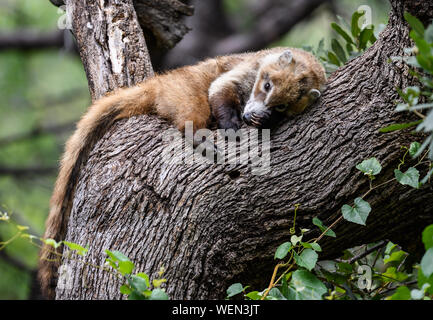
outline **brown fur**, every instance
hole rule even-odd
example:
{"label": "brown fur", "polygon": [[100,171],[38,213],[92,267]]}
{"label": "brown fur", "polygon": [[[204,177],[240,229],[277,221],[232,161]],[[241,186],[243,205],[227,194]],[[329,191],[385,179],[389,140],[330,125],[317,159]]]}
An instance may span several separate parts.
{"label": "brown fur", "polygon": [[[207,60],[196,65],[180,68],[167,73],[155,76],[134,87],[120,89],[96,101],[78,123],[76,130],[67,142],[60,166],[60,170],[50,203],[50,211],[46,224],[45,239],[51,238],[60,241],[64,238],[71,208],[74,189],[80,166],[85,162],[88,154],[93,145],[114,122],[120,119],[142,114],[155,114],[170,121],[180,130],[184,131],[185,121],[193,121],[194,130],[207,127],[212,112],[220,123],[220,127],[230,128],[230,121],[238,122],[241,106],[250,93],[256,77],[258,68],[258,61],[269,53],[282,52],[285,48],[277,48],[253,53],[225,56]],[[52,253],[52,247],[45,245],[40,254],[39,276],[44,294],[50,298],[54,298],[55,294],[56,271],[59,264],[49,260],[57,257]],[[241,71],[231,78],[217,82],[216,79],[239,66]],[[292,86],[294,81],[300,81],[301,75],[286,81],[280,78],[281,86]],[[215,95],[210,95],[209,89],[212,83],[216,83]],[[291,95],[286,89],[280,94]],[[221,124],[225,119],[231,120],[226,124]]]}

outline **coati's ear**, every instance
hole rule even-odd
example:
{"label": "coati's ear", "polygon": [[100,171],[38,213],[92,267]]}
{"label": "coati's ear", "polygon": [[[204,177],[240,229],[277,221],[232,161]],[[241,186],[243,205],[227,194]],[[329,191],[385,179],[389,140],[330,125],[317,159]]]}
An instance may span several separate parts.
{"label": "coati's ear", "polygon": [[290,50],[286,50],[279,56],[278,61],[279,65],[283,68],[287,67],[293,62],[293,58],[292,51]]}
{"label": "coati's ear", "polygon": [[315,101],[321,96],[321,92],[319,90],[315,89],[311,89],[308,93],[308,94],[310,101],[310,102],[314,102]]}

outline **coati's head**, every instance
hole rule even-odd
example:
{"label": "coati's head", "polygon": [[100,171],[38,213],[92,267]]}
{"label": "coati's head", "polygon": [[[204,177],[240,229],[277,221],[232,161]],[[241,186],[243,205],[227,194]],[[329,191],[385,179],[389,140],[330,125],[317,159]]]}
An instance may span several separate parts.
{"label": "coati's head", "polygon": [[284,52],[275,54],[270,54],[263,59],[259,70],[249,99],[245,106],[242,117],[246,124],[258,127],[269,127],[275,118],[281,118],[285,115],[299,113],[320,96],[320,91],[314,88],[318,82],[315,79],[315,75],[308,71],[310,68],[299,61],[295,61],[291,50],[285,50]]}

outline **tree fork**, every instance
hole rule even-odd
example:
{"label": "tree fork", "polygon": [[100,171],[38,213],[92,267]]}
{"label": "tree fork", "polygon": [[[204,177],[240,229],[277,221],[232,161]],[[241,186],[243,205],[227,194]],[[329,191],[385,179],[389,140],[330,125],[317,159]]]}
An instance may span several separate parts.
{"label": "tree fork", "polygon": [[[297,212],[296,227],[316,230],[311,218],[318,216],[328,226],[341,215],[340,207],[369,190],[369,180],[354,167],[364,159],[374,156],[382,163],[383,170],[377,183],[388,180],[402,155],[400,145],[408,145],[415,138],[407,132],[378,133],[379,129],[392,123],[407,121],[410,116],[405,113],[395,113],[396,87],[405,87],[413,83],[407,66],[399,62],[389,62],[390,57],[404,55],[403,48],[411,46],[408,27],[403,18],[403,12],[407,9],[425,21],[431,20],[433,5],[428,1],[391,1],[392,7],[389,24],[372,47],[333,74],[319,103],[271,132],[271,173],[261,176],[253,175],[247,164],[231,167],[215,164],[169,164],[157,161],[165,146],[162,141],[164,132],[170,125],[152,116],[135,117],[117,122],[91,150],[87,162],[82,165],[71,204],[72,208],[65,240],[90,246],[85,261],[102,266],[104,262],[104,249],[121,251],[136,264],[137,270],[155,276],[162,265],[166,268],[167,292],[172,299],[207,299],[224,298],[227,287],[235,281],[265,287],[263,274],[271,275],[274,264],[273,255],[278,245],[289,239],[296,204],[301,204]],[[346,222],[340,223],[335,230],[337,238],[324,237],[320,244],[326,257],[336,257],[345,248],[386,238],[405,246],[420,246],[420,232],[425,225],[433,222],[433,192],[430,184],[416,190],[395,183],[369,193],[367,200],[373,208],[365,227]],[[89,79],[94,98],[117,86],[134,84],[147,75],[145,44],[139,28],[128,29],[136,41],[126,46],[125,64],[118,75],[109,67],[99,69],[93,64],[109,66],[110,48],[104,45],[94,50],[94,39],[104,39],[110,28],[87,29],[86,24],[93,21],[94,17],[85,0],[67,2],[80,18],[74,22],[74,30]],[[57,299],[120,299],[119,282],[100,270],[64,258],[62,263],[71,271],[69,282],[72,287],[57,287]],[[108,7],[121,24],[136,23],[127,19],[133,17],[131,0],[119,6],[110,3]],[[139,67],[140,76],[128,77],[131,66]],[[317,236],[317,232],[311,231],[303,237]]]}

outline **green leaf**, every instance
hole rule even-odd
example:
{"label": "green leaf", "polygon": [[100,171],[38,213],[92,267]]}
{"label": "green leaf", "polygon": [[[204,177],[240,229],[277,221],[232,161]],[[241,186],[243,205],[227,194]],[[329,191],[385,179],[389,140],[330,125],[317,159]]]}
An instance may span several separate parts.
{"label": "green leaf", "polygon": [[340,66],[341,64],[339,60],[335,54],[330,51],[329,50],[327,54],[329,62],[337,66]]}
{"label": "green leaf", "polygon": [[417,154],[419,149],[420,149],[421,145],[419,142],[412,142],[410,145],[409,150],[409,155],[410,153],[411,157],[413,157]]}
{"label": "green leaf", "polygon": [[290,299],[301,300],[321,300],[323,295],[328,291],[325,285],[315,276],[311,273],[305,270],[298,270],[293,273],[292,278],[290,282],[290,287],[291,291],[289,297]]}
{"label": "green leaf", "polygon": [[61,242],[57,242],[53,239],[49,238],[50,239],[43,239],[43,241],[44,243],[53,247],[56,249],[63,243]]}
{"label": "green leaf", "polygon": [[433,248],[429,248],[424,255],[421,261],[420,265],[423,273],[427,278],[431,276],[433,273]]}
{"label": "green leaf", "polygon": [[149,276],[147,274],[143,273],[138,273],[134,276],[144,279],[146,287],[150,287],[150,283]]}
{"label": "green leaf", "polygon": [[243,287],[241,283],[234,283],[236,284],[232,284],[227,290],[227,298],[233,297],[234,296],[244,291],[245,288]]}
{"label": "green leaf", "polygon": [[361,198],[356,198],[354,202],[354,207],[352,207],[346,204],[342,206],[342,213],[345,220],[355,223],[363,225],[365,225],[368,216],[371,210],[371,208],[369,204]]}
{"label": "green leaf", "polygon": [[121,286],[120,289],[119,289],[122,294],[126,294],[127,295],[131,294],[132,290],[131,289],[128,285],[125,284]]}
{"label": "green leaf", "polygon": [[375,42],[371,39],[373,35],[374,37],[374,29],[372,28],[364,28],[366,29],[362,30],[359,38],[359,47],[362,51],[363,50],[366,48],[368,41]]}
{"label": "green leaf", "polygon": [[269,292],[266,298],[266,300],[287,300],[278,288],[274,287]]}
{"label": "green leaf", "polygon": [[299,236],[293,235],[291,237],[291,242],[293,246],[297,246],[295,245],[302,240],[303,235]]}
{"label": "green leaf", "polygon": [[129,294],[128,299],[129,300],[145,300],[146,298],[145,296],[140,293],[136,291],[133,291]]}
{"label": "green leaf", "polygon": [[340,35],[345,39],[347,43],[356,45],[355,44],[349,34],[341,27],[336,23],[334,21],[332,24],[331,22],[331,27]]}
{"label": "green leaf", "polygon": [[411,298],[411,294],[409,289],[405,286],[402,286],[398,287],[395,293],[386,300],[410,300]]}
{"label": "green leaf", "polygon": [[336,39],[332,39],[331,44],[332,49],[338,58],[343,64],[347,62],[347,60],[346,55],[344,50],[340,44]]}
{"label": "green leaf", "polygon": [[358,38],[361,31],[359,27],[359,18],[363,16],[365,13],[365,11],[355,11],[352,16],[351,23],[351,32],[353,37],[357,39]]}
{"label": "green leaf", "polygon": [[[323,225],[322,221],[316,217],[312,219],[313,224],[317,226],[321,231],[322,232],[324,232],[327,228],[327,227]],[[323,235],[333,237],[337,237],[336,236],[335,232],[330,229]]]}
{"label": "green leaf", "polygon": [[407,279],[408,277],[409,276],[405,273],[397,271],[396,267],[388,267],[384,273],[382,273],[382,277],[384,281],[399,282],[401,282]]}
{"label": "green leaf", "polygon": [[426,251],[431,248],[433,248],[433,224],[428,226],[424,229],[424,230],[422,234],[422,240],[424,244],[425,248]]}
{"label": "green leaf", "polygon": [[258,291],[252,291],[245,295],[248,298],[252,300],[260,300],[262,296]]}
{"label": "green leaf", "polygon": [[[106,250],[106,252],[113,260],[118,261],[130,261],[129,258],[122,253],[118,251],[114,251],[110,252],[111,251]],[[109,252],[110,254],[107,253]]]}
{"label": "green leaf", "polygon": [[408,12],[405,12],[404,15],[405,20],[409,23],[410,26],[419,36],[424,37],[424,34],[425,30],[422,22]]}
{"label": "green leaf", "polygon": [[275,253],[274,259],[283,259],[286,257],[292,246],[290,242],[286,242],[282,244],[277,248],[277,249]]}
{"label": "green leaf", "polygon": [[83,247],[82,246],[75,243],[64,241],[62,242],[72,250],[77,252],[76,253],[82,256],[83,256],[87,253],[88,249]]}
{"label": "green leaf", "polygon": [[408,185],[414,188],[418,189],[419,187],[419,173],[417,169],[413,167],[411,167],[404,173],[397,169],[394,170],[396,180],[401,184],[404,185]]}
{"label": "green leaf", "polygon": [[341,272],[345,274],[352,274],[353,272],[353,266],[351,264],[344,262],[339,262],[341,263],[337,263],[337,267],[339,272]]}
{"label": "green leaf", "polygon": [[362,172],[367,175],[376,175],[380,173],[382,168],[378,160],[374,157],[371,158],[363,161],[357,165],[356,164],[356,168]]}
{"label": "green leaf", "polygon": [[136,275],[132,275],[129,279],[128,277],[128,281],[131,287],[139,292],[143,292],[147,290],[148,288],[148,284],[145,279]]}
{"label": "green leaf", "polygon": [[379,129],[379,132],[384,133],[396,131],[406,129],[417,125],[421,123],[423,121],[421,120],[420,120],[412,122],[399,124],[392,124],[383,128]]}
{"label": "green leaf", "polygon": [[289,292],[289,287],[287,282],[286,277],[283,277],[281,281],[281,292],[286,299],[289,299],[290,291]]}
{"label": "green leaf", "polygon": [[153,287],[157,288],[161,286],[162,284],[163,283],[164,283],[168,280],[164,279],[154,279],[152,282]]}
{"label": "green leaf", "polygon": [[423,273],[421,269],[418,269],[417,277],[418,285],[420,288],[426,284],[428,284],[430,285],[428,289],[427,290],[429,294],[433,294],[433,274],[428,277],[426,277]]}
{"label": "green leaf", "polygon": [[119,261],[118,264],[118,269],[119,271],[122,275],[131,274],[135,266],[133,265],[135,264],[130,261]]}
{"label": "green leaf", "polygon": [[319,244],[315,242],[310,243],[306,242],[301,242],[301,245],[305,248],[310,248],[317,252],[321,252],[322,250]]}
{"label": "green leaf", "polygon": [[406,256],[407,255],[405,251],[400,250],[394,252],[390,255],[387,257],[383,259],[383,261],[385,264],[393,262],[397,262],[398,263],[402,261]]}
{"label": "green leaf", "polygon": [[299,255],[295,253],[294,256],[295,261],[298,266],[303,267],[310,271],[314,268],[318,259],[318,255],[314,250],[310,249],[306,249]]}
{"label": "green leaf", "polygon": [[149,298],[149,300],[168,300],[168,296],[164,289],[157,288],[157,289],[152,290],[152,292]]}

